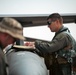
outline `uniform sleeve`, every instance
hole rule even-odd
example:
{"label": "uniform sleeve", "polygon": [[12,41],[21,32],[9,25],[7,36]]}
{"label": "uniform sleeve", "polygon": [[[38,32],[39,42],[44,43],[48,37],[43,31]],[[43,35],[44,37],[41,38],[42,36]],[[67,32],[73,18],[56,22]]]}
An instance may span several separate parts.
{"label": "uniform sleeve", "polygon": [[44,42],[37,40],[35,43],[35,47],[40,51],[45,53],[49,53],[57,51],[63,48],[69,44],[69,42],[68,37],[62,34],[63,35],[58,35],[58,36],[54,38],[55,39],[49,42]]}

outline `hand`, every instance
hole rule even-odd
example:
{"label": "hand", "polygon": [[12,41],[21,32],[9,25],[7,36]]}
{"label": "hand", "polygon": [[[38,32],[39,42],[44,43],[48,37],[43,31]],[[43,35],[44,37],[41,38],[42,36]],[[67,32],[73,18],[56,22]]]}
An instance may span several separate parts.
{"label": "hand", "polygon": [[30,46],[34,48],[35,48],[35,42],[27,42],[23,44],[26,46]]}

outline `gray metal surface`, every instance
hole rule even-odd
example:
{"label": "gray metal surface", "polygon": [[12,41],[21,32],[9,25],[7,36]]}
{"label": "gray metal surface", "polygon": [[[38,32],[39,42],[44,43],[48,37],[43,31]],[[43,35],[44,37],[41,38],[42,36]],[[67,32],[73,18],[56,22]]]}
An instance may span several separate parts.
{"label": "gray metal surface", "polygon": [[47,69],[43,61],[38,55],[31,52],[25,51],[20,51],[18,52],[12,52],[8,54],[7,55],[8,62],[9,66],[9,75],[48,75]]}
{"label": "gray metal surface", "polygon": [[[38,26],[42,26],[47,25],[47,16],[48,18],[49,14],[10,14],[12,15],[8,14],[9,15],[5,14],[2,14],[4,15],[0,14],[0,21],[1,21],[3,17],[12,17],[19,21],[22,25],[24,27],[29,27]],[[65,13],[60,15],[63,17],[63,23],[76,23],[76,13],[66,13],[68,14]]]}

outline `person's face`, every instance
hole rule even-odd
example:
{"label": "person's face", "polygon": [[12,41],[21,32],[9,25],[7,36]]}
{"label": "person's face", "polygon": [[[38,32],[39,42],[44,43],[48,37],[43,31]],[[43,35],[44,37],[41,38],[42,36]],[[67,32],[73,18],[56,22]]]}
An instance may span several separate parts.
{"label": "person's face", "polygon": [[17,40],[11,36],[7,34],[3,33],[1,36],[1,44],[3,48],[4,48],[10,44],[12,44]]}
{"label": "person's face", "polygon": [[57,30],[58,25],[57,24],[57,20],[48,19],[47,22],[48,26],[52,32],[56,32]]}

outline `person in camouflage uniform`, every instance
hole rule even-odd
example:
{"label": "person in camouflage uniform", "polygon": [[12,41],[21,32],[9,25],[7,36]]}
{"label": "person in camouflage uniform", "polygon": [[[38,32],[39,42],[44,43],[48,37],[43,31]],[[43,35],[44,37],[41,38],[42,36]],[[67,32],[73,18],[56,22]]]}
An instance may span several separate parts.
{"label": "person in camouflage uniform", "polygon": [[[53,56],[53,60],[52,65],[53,66],[49,65],[50,75],[62,75],[60,74],[65,75],[71,75],[72,70],[71,66],[71,62],[72,63],[70,59],[71,59],[71,53],[70,55],[71,51],[70,52],[71,49],[76,50],[76,44],[75,40],[70,33],[70,30],[66,27],[63,26],[63,20],[62,16],[58,13],[54,13],[50,15],[49,15],[47,19],[47,22],[48,26],[51,31],[51,32],[55,32],[55,35],[51,41],[47,42],[45,42],[37,40],[34,42],[32,42],[28,45],[32,45],[35,46],[35,47],[39,52],[43,54],[47,54],[51,55],[52,53]],[[49,60],[51,60],[50,57]]]}
{"label": "person in camouflage uniform", "polygon": [[16,40],[17,39],[25,40],[25,39],[22,34],[23,30],[23,29],[20,23],[15,20],[16,19],[10,18],[3,18],[1,22],[0,23],[0,75],[7,75],[6,68],[7,64],[6,59],[6,57],[3,51],[4,48],[10,44],[13,44]]}

